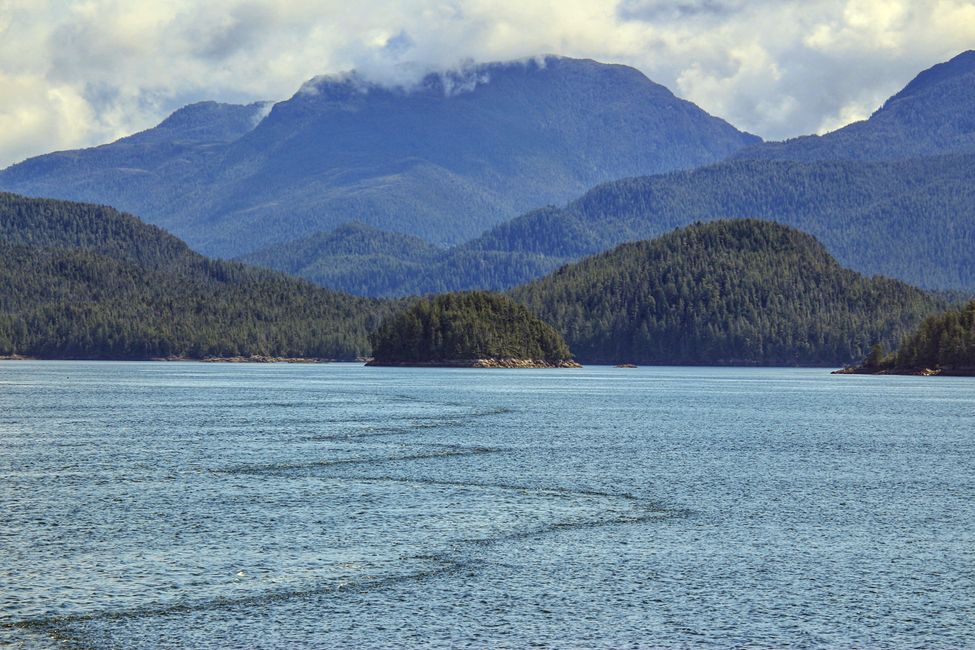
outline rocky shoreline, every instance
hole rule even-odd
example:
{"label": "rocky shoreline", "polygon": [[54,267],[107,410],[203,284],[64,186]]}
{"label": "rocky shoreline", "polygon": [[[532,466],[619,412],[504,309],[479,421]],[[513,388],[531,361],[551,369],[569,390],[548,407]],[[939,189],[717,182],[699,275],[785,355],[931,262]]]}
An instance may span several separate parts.
{"label": "rocky shoreline", "polygon": [[975,368],[962,368],[958,369],[932,368],[913,369],[909,368],[871,368],[863,366],[853,366],[835,370],[830,374],[845,375],[889,375],[912,376],[943,376],[966,377],[975,377]]}
{"label": "rocky shoreline", "polygon": [[46,358],[18,355],[0,355],[0,361],[33,361],[37,360],[60,361],[138,361],[171,362],[187,361],[213,363],[298,363],[307,364],[330,363],[335,361],[334,359],[307,357],[280,357],[260,355],[224,357],[196,357],[180,356],[158,357],[128,357],[114,358],[110,357],[100,358]]}
{"label": "rocky shoreline", "polygon": [[[328,363],[335,360],[322,358],[294,357],[279,357],[260,355],[254,355],[252,356],[216,357],[206,357],[198,360],[209,363],[294,363],[307,364]],[[166,359],[169,360],[191,360],[189,359]]]}
{"label": "rocky shoreline", "polygon": [[540,369],[563,368],[582,368],[581,364],[571,360],[552,362],[536,359],[521,359],[505,358],[499,359],[487,358],[481,359],[453,360],[446,360],[423,362],[405,362],[370,360],[364,365],[378,367],[417,367],[440,368],[488,368],[511,369]]}

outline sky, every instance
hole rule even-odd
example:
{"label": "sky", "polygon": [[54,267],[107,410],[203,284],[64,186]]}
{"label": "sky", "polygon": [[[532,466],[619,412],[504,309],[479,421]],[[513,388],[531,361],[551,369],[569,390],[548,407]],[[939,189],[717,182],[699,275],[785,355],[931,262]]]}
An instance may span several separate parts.
{"label": "sky", "polygon": [[153,126],[178,107],[197,101],[244,102],[287,99],[310,77],[355,69],[375,82],[407,86],[425,71],[449,69],[472,62],[487,62],[553,54],[631,65],[678,94],[742,129],[772,140],[827,131],[866,117],[921,70],[975,46],[975,2],[958,0],[617,0],[213,0],[0,0],[0,167],[46,152],[96,145]]}

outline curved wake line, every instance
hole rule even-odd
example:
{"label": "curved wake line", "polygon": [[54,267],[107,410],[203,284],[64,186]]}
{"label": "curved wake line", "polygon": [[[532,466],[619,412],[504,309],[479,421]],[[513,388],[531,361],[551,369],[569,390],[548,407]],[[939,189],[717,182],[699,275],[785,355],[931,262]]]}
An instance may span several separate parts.
{"label": "curved wake line", "polygon": [[492,454],[511,451],[503,448],[483,447],[462,447],[448,449],[443,451],[392,456],[311,461],[304,463],[285,463],[265,465],[256,465],[232,467],[220,470],[212,470],[216,473],[240,475],[268,475],[291,472],[297,470],[369,464],[381,464],[391,462],[424,460]]}
{"label": "curved wake line", "polygon": [[[339,476],[333,477],[337,480],[363,482],[377,482],[470,488],[476,488],[512,491],[541,496],[594,497],[625,500],[632,502],[642,502],[641,498],[630,493],[618,493],[606,491],[552,487],[534,486],[493,482],[489,483],[460,481],[441,479],[413,478],[406,478],[390,476]],[[654,508],[662,512],[666,510]]]}
{"label": "curved wake line", "polygon": [[[0,624],[0,629],[13,629],[46,633],[61,641],[84,646],[80,638],[64,628],[74,624],[96,621],[118,621],[297,600],[332,594],[337,597],[409,582],[420,581],[477,569],[485,561],[478,559],[457,559],[454,553],[437,552],[402,559],[430,562],[438,566],[408,574],[328,579],[327,583],[305,589],[273,590],[237,597],[220,597],[196,601],[187,601],[121,610],[42,618]],[[486,547],[557,533],[624,525],[637,525],[690,516],[690,510],[667,508],[630,493],[556,487],[532,486],[507,483],[480,483],[455,480],[385,476],[325,476],[321,479],[351,482],[374,482],[513,491],[541,497],[609,499],[627,504],[629,512],[612,514],[607,517],[558,522],[490,537],[457,540],[451,546]],[[214,470],[218,474],[282,475],[303,470],[465,457],[513,452],[518,450],[498,447],[453,445],[441,443],[419,443],[427,447],[441,447],[440,451],[367,458],[356,458],[262,465],[247,465]],[[410,434],[418,430],[461,426],[473,418],[510,413],[510,409],[500,408],[463,414],[450,418],[441,418],[435,423],[422,416],[409,419],[406,427],[388,426],[359,433],[324,435],[313,439],[327,441],[353,441],[362,438]]]}
{"label": "curved wake line", "polygon": [[[408,574],[357,578],[333,578],[328,583],[305,589],[269,591],[235,598],[216,598],[115,611],[109,611],[17,621],[0,625],[0,629],[15,629],[59,634],[63,640],[73,639],[62,627],[74,624],[95,621],[116,621],[167,616],[176,614],[225,609],[254,605],[263,605],[322,596],[330,594],[339,597],[411,582],[416,582],[477,569],[484,561],[471,559],[459,560],[445,552],[405,557],[404,559],[434,562],[440,566]],[[455,543],[462,546],[486,547],[563,532],[665,521],[690,515],[688,510],[642,510],[605,519],[560,522],[492,537],[461,540]],[[636,497],[601,492],[546,490],[550,494],[577,495],[619,498],[631,500]],[[521,489],[511,486],[478,485],[500,489]]]}

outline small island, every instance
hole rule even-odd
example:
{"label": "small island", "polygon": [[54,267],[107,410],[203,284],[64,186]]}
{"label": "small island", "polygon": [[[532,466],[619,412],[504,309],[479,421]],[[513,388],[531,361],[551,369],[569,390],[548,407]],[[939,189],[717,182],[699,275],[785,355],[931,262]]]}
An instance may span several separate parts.
{"label": "small island", "polygon": [[881,344],[876,344],[862,364],[835,371],[834,374],[888,374],[934,376],[975,376],[975,301],[971,301],[966,306],[929,317],[915,332],[904,338],[898,350],[888,354]]}
{"label": "small island", "polygon": [[476,291],[444,294],[422,300],[381,325],[371,338],[374,358],[366,365],[383,366],[491,368],[556,368],[579,367],[562,337],[554,328],[533,315],[524,307],[501,295]]}

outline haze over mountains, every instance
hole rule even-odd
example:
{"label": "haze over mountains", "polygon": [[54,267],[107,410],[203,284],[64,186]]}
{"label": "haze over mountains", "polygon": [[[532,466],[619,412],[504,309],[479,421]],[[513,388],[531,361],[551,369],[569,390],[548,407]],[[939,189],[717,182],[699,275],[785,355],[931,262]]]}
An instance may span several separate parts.
{"label": "haze over mountains", "polygon": [[238,255],[356,220],[383,229],[418,235],[436,244],[456,244],[540,204],[564,202],[595,184],[622,177],[691,168],[724,158],[759,139],[739,131],[628,67],[549,56],[543,60],[475,66],[463,72],[430,75],[414,88],[383,88],[354,75],[314,79],[264,117],[265,106],[194,105],[174,114],[157,128],[106,146],[33,158],[0,172],[0,188],[22,194],[106,203],[163,226],[206,254]]}

